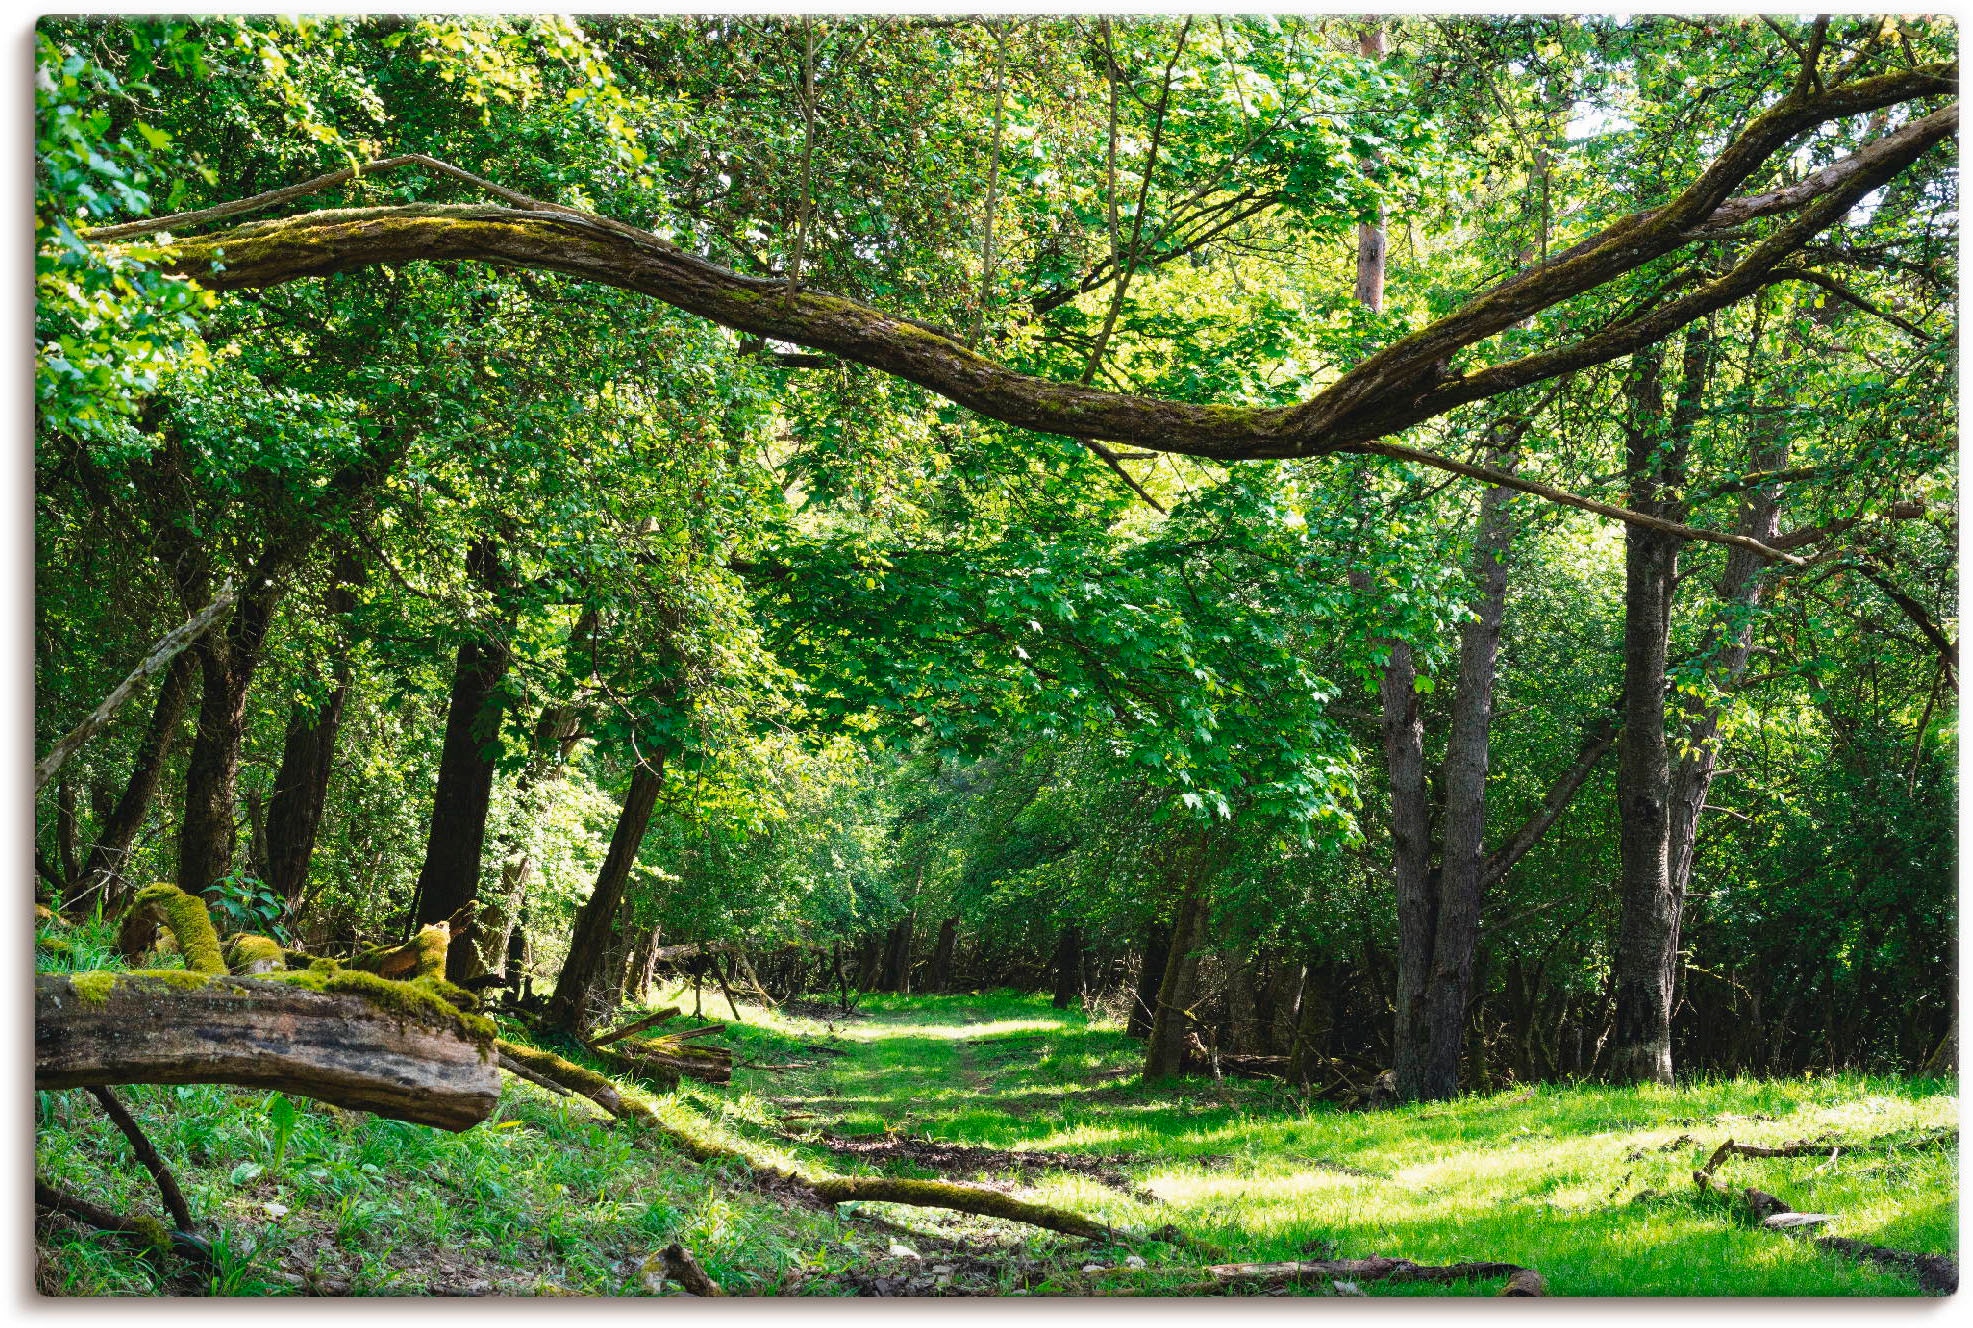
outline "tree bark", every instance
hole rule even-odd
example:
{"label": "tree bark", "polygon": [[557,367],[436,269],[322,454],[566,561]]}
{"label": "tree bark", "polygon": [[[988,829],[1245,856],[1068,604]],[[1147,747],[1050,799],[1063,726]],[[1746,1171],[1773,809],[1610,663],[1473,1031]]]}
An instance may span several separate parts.
{"label": "tree bark", "polygon": [[[495,768],[496,745],[502,714],[499,690],[512,660],[507,648],[497,640],[473,634],[462,641],[458,649],[425,858],[416,887],[415,926],[446,920],[476,900]],[[503,578],[494,544],[478,540],[466,555],[469,577],[482,588],[495,589]],[[455,939],[447,973],[455,982],[471,976],[477,958],[467,934]]]}
{"label": "tree bark", "polygon": [[662,757],[637,763],[606,856],[591,894],[579,913],[571,943],[548,1012],[549,1023],[580,1032],[587,1014],[582,1005],[601,965],[617,911],[662,787]]}
{"label": "tree bark", "polygon": [[929,968],[926,990],[933,993],[944,993],[949,991],[952,985],[953,963],[956,946],[956,931],[959,919],[955,917],[947,917],[942,922]]}
{"label": "tree bark", "polygon": [[177,885],[188,893],[199,893],[231,872],[236,848],[235,803],[248,693],[261,660],[265,634],[280,594],[269,576],[256,576],[240,594],[226,627],[206,631],[193,646],[202,679],[196,734],[187,761],[184,813],[180,825]]}
{"label": "tree bark", "polygon": [[1147,1040],[1144,1080],[1150,1082],[1178,1075],[1183,1063],[1186,1039],[1190,1026],[1189,1014],[1196,995],[1196,976],[1210,914],[1209,890],[1215,853],[1208,836],[1201,832],[1174,923],[1170,951],[1159,988],[1153,1019]]}
{"label": "tree bark", "polygon": [[459,1132],[490,1117],[501,1083],[491,1048],[478,1045],[450,1019],[422,1019],[351,994],[311,991],[273,980],[212,975],[195,986],[119,973],[105,992],[78,986],[76,974],[37,974],[35,1012],[36,1087],[46,1089],[137,1083],[222,1083],[294,1093],[346,1107]]}
{"label": "tree bark", "polygon": [[[1354,294],[1358,302],[1376,313],[1383,313],[1385,299],[1387,239],[1384,210],[1380,202],[1374,221],[1359,223],[1357,227],[1358,253]],[[1385,35],[1381,23],[1372,20],[1359,37],[1359,53],[1365,59],[1381,59],[1386,53]],[[1367,170],[1374,176],[1381,166],[1373,163]]]}
{"label": "tree bark", "polygon": [[[267,884],[288,901],[291,909],[301,902],[327,796],[341,719],[350,680],[350,663],[345,649],[337,651],[331,689],[319,709],[299,701],[291,711],[284,738],[282,759],[266,814]],[[351,558],[338,558],[333,582],[323,604],[332,621],[342,619],[357,603],[353,587],[359,573]]]}
{"label": "tree bark", "polygon": [[1401,1096],[1416,1097],[1424,1084],[1424,1053],[1429,1044],[1425,994],[1430,972],[1436,928],[1437,883],[1430,869],[1431,829],[1423,750],[1423,725],[1411,647],[1393,640],[1380,684],[1382,738],[1391,795],[1392,868],[1398,920],[1397,972],[1394,1005],[1395,1070]]}
{"label": "tree bark", "polygon": [[1060,935],[1053,959],[1054,976],[1053,1009],[1066,1009],[1072,1004],[1079,1005],[1083,994],[1082,971],[1084,948],[1080,924],[1072,921],[1065,925]]}
{"label": "tree bark", "polygon": [[1127,1035],[1136,1038],[1147,1038],[1154,1022],[1158,994],[1169,959],[1173,932],[1173,924],[1154,919],[1146,929],[1144,955],[1126,1028]]}
{"label": "tree bark", "polygon": [[[1614,1008],[1609,1071],[1618,1082],[1672,1082],[1670,1027],[1682,892],[1671,868],[1671,761],[1666,729],[1667,651],[1680,543],[1658,531],[1628,526],[1626,542],[1624,733],[1618,771],[1622,900],[1612,971]],[[1668,430],[1663,424],[1662,351],[1636,357],[1631,384],[1631,418],[1627,423],[1627,458],[1632,500],[1655,512],[1679,512],[1685,455],[1707,384],[1711,340],[1697,323],[1685,338],[1682,384]]]}
{"label": "tree bark", "polygon": [[89,898],[100,891],[107,909],[123,891],[124,872],[134,841],[148,814],[189,699],[197,665],[194,655],[181,652],[172,659],[163,679],[146,731],[139,741],[125,788],[101,828],[88,854],[79,880],[72,883],[63,907],[72,913],[87,905]]}
{"label": "tree bark", "polygon": [[890,930],[885,941],[879,990],[908,996],[910,990],[911,948],[914,930],[914,914],[907,912]]}
{"label": "tree bark", "polygon": [[1409,1085],[1399,1076],[1402,1096],[1441,1100],[1458,1094],[1461,1044],[1471,992],[1484,884],[1484,842],[1490,725],[1506,591],[1506,556],[1513,532],[1509,491],[1491,487],[1483,495],[1474,544],[1475,617],[1462,626],[1457,681],[1448,731],[1439,887],[1424,1015],[1426,1046],[1409,1058],[1416,1078]]}

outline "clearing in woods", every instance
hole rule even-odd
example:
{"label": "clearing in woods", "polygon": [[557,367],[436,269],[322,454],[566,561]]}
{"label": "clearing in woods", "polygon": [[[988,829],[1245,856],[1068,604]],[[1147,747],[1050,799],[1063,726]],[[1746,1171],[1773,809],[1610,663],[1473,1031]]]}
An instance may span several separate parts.
{"label": "clearing in woods", "polygon": [[[1225,1252],[1214,1256],[1151,1237],[1111,1248],[990,1219],[871,1203],[817,1211],[750,1184],[732,1160],[701,1166],[572,1100],[509,1078],[496,1123],[458,1136],[305,1103],[289,1114],[267,1096],[214,1087],[130,1089],[127,1095],[218,1235],[219,1290],[241,1295],[295,1292],[636,1295],[659,1287],[643,1262],[668,1241],[681,1240],[733,1294],[867,1295],[1164,1293],[1199,1287],[1201,1262],[1396,1257],[1434,1265],[1483,1260],[1537,1268],[1553,1295],[1914,1295],[1917,1282],[1762,1228],[1692,1181],[1718,1144],[1818,1140],[1859,1150],[1781,1158],[1728,1157],[1716,1171],[1726,1184],[1774,1193],[1800,1211],[1836,1214],[1835,1234],[1897,1249],[1949,1255],[1956,1249],[1956,1081],[1843,1075],[1787,1081],[1730,1080],[1661,1087],[1544,1086],[1369,1112],[1308,1103],[1275,1081],[1193,1079],[1146,1087],[1135,1078],[1143,1050],[1113,1023],[1051,1008],[1042,996],[870,996],[846,1019],[823,1002],[775,1012],[744,1003],[726,1038],[739,1059],[731,1086],[688,1085],[664,1110],[771,1166],[971,1181],[1084,1213],[1138,1234],[1174,1230]],[[42,1095],[41,1171],[128,1212],[144,1207],[146,1179],[119,1152],[120,1139],[80,1093]],[[181,1290],[108,1238],[58,1222],[43,1246],[42,1289],[76,1294]],[[1364,1295],[1498,1293],[1500,1278],[1443,1285],[1364,1282]],[[707,1017],[729,1013],[708,991]]]}

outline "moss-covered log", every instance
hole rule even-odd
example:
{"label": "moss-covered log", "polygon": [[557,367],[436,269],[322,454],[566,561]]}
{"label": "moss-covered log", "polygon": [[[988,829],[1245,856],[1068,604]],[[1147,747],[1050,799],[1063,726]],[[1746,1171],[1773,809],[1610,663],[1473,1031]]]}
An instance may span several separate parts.
{"label": "moss-covered log", "polygon": [[134,962],[150,952],[156,945],[162,931],[169,930],[183,957],[186,969],[207,974],[222,974],[228,971],[221,945],[204,901],[166,882],[148,886],[136,894],[119,930],[117,949],[124,960]]}
{"label": "moss-covered log", "polygon": [[458,1132],[490,1117],[501,1089],[489,1021],[458,1011],[423,983],[392,983],[368,974],[316,971],[248,978],[180,970],[36,975],[36,1087],[48,1089],[135,1083],[226,1083],[281,1091]]}

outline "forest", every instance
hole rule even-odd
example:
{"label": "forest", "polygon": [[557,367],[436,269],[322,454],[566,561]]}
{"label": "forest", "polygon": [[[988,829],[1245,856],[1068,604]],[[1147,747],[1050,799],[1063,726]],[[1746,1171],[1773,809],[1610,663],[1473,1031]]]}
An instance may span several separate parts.
{"label": "forest", "polygon": [[1913,1295],[1957,1284],[1957,26],[1922,16],[1200,16],[43,18],[36,29],[34,534],[36,1287],[44,1295]]}

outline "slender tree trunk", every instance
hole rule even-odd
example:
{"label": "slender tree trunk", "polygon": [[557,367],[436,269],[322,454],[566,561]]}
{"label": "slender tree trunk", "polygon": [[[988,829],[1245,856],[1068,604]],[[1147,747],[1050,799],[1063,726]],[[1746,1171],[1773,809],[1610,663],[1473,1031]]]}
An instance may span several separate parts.
{"label": "slender tree trunk", "polygon": [[1084,949],[1080,925],[1073,921],[1065,925],[1061,933],[1053,960],[1055,977],[1052,1007],[1058,1009],[1065,1009],[1073,1003],[1079,1005],[1083,994],[1082,972]]}
{"label": "slender tree trunk", "polygon": [[[1387,239],[1384,210],[1380,203],[1375,221],[1359,223],[1357,230],[1358,251],[1355,296],[1359,303],[1378,313],[1383,312],[1385,301]],[[1359,37],[1359,51],[1364,59],[1381,59],[1386,53],[1385,36],[1381,24],[1372,22]]]}
{"label": "slender tree trunk", "polygon": [[134,841],[149,812],[173,742],[191,694],[197,663],[195,655],[185,651],[174,658],[165,672],[148,726],[139,742],[124,790],[100,827],[99,834],[88,855],[79,882],[72,883],[64,907],[71,913],[88,906],[90,897],[101,891],[106,907],[114,902]]}
{"label": "slender tree trunk", "polygon": [[1496,681],[1498,645],[1505,608],[1506,557],[1513,530],[1510,491],[1495,487],[1483,494],[1474,547],[1475,615],[1461,630],[1457,686],[1449,722],[1438,902],[1425,1004],[1426,1047],[1410,1059],[1417,1076],[1413,1084],[1400,1083],[1401,1096],[1431,1099],[1449,1098],[1458,1092],[1461,1043],[1470,998],[1484,882],[1484,841],[1491,713]]}
{"label": "slender tree trunk", "polygon": [[[333,666],[333,685],[319,709],[299,702],[291,711],[284,739],[283,757],[267,812],[267,884],[294,906],[301,900],[326,801],[342,714],[350,680],[350,665],[346,649],[340,652]],[[360,574],[351,558],[338,559],[334,583],[325,597],[325,608],[332,619],[341,619],[357,602],[353,587]]]}
{"label": "slender tree trunk", "polygon": [[602,967],[617,913],[662,786],[662,758],[637,763],[607,853],[590,896],[581,909],[548,1013],[550,1024],[572,1030],[579,1029],[585,1016],[584,1000]]}
{"label": "slender tree trunk", "polygon": [[1135,988],[1132,1007],[1127,1022],[1126,1035],[1136,1038],[1148,1037],[1155,1017],[1157,997],[1169,959],[1173,932],[1172,924],[1154,919],[1147,927],[1143,961]]}
{"label": "slender tree trunk", "polygon": [[955,917],[948,917],[942,920],[929,971],[926,990],[935,993],[945,993],[951,989],[953,963],[956,946],[956,931],[959,919]]}
{"label": "slender tree trunk", "polygon": [[[177,885],[188,893],[200,893],[231,872],[236,848],[235,803],[248,693],[260,660],[265,633],[279,595],[265,576],[241,593],[227,625],[207,631],[193,646],[202,679],[196,734],[187,760],[184,810],[180,825]],[[185,600],[194,607],[208,601],[202,582]]]}
{"label": "slender tree trunk", "polygon": [[[477,898],[501,717],[500,688],[511,662],[503,643],[471,635],[458,648],[424,864],[416,886],[415,922],[423,926],[446,920]],[[469,576],[482,587],[493,588],[503,579],[494,545],[480,540],[467,552]],[[476,958],[468,934],[454,938],[446,971],[455,981],[468,976]]]}
{"label": "slender tree trunk", "polygon": [[1226,1035],[1220,1050],[1238,1055],[1255,1051],[1260,1024],[1260,1018],[1254,970],[1257,963],[1252,946],[1242,945],[1226,957],[1225,1001],[1226,1005]]}
{"label": "slender tree trunk", "polygon": [[1328,1056],[1333,1025],[1334,997],[1336,967],[1332,962],[1307,967],[1300,1006],[1289,1052],[1288,1081],[1297,1085],[1308,1085],[1312,1070]]}
{"label": "slender tree trunk", "polygon": [[877,990],[885,951],[885,936],[870,934],[863,939],[859,952],[856,986],[859,991]]}
{"label": "slender tree trunk", "polygon": [[[1612,972],[1614,1009],[1609,1054],[1610,1075],[1619,1082],[1672,1082],[1670,1027],[1682,894],[1671,867],[1671,760],[1666,731],[1667,649],[1680,542],[1660,532],[1632,525],[1626,527],[1625,672],[1625,721],[1618,773],[1622,901]],[[1693,324],[1685,341],[1684,377],[1669,433],[1657,423],[1663,412],[1660,353],[1639,355],[1633,378],[1633,413],[1627,446],[1632,500],[1653,515],[1682,518],[1682,504],[1673,495],[1682,483],[1684,455],[1706,386],[1711,341],[1704,324]]]}
{"label": "slender tree trunk", "polygon": [[1401,1096],[1417,1097],[1424,1082],[1424,1050],[1429,1046],[1425,994],[1429,978],[1436,927],[1437,880],[1430,868],[1431,832],[1423,750],[1423,726],[1411,647],[1392,641],[1389,660],[1380,678],[1383,744],[1391,793],[1392,864],[1398,921],[1398,944],[1395,1000],[1395,1068]]}

